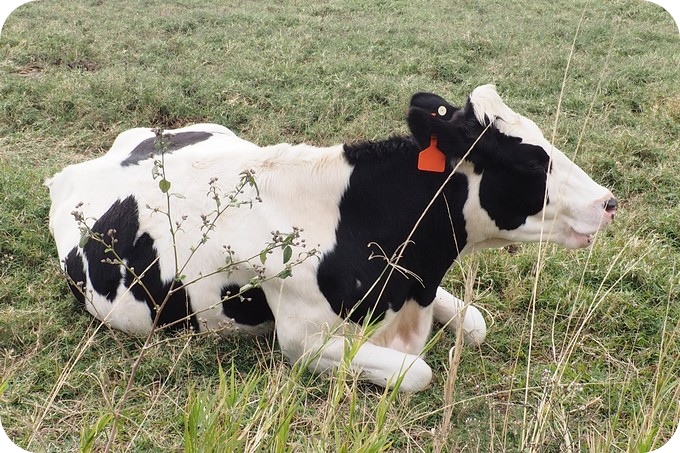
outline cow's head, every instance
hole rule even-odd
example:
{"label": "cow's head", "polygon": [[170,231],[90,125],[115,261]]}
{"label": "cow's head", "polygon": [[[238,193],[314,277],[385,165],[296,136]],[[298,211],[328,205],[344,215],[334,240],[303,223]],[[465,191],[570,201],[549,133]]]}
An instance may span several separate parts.
{"label": "cow's head", "polygon": [[531,242],[547,240],[572,248],[588,247],[597,231],[611,223],[616,211],[616,200],[610,191],[596,183],[582,170],[561,152],[548,142],[534,122],[516,113],[503,103],[493,86],[485,85],[475,89],[462,109],[454,107],[437,95],[421,92],[413,96],[408,116],[409,128],[421,147],[425,148],[430,145],[432,136],[436,137],[438,146],[453,167],[463,159],[457,170],[469,178],[469,196],[464,209],[469,241],[480,247],[501,245],[507,242]]}

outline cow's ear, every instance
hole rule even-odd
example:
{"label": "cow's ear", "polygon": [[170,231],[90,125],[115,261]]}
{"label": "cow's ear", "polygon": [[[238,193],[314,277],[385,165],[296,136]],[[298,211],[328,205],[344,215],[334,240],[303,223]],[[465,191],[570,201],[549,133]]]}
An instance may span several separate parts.
{"label": "cow's ear", "polygon": [[407,119],[410,131],[420,146],[425,149],[430,143],[433,135],[442,138],[449,135],[453,126],[453,118],[455,113],[461,109],[453,106],[440,96],[430,93],[417,93],[412,97],[408,113]]}
{"label": "cow's ear", "polygon": [[455,111],[460,110],[453,106],[440,96],[432,93],[427,93],[421,92],[412,96],[410,104],[410,107],[416,107],[427,111],[432,115],[444,120],[450,121]]}

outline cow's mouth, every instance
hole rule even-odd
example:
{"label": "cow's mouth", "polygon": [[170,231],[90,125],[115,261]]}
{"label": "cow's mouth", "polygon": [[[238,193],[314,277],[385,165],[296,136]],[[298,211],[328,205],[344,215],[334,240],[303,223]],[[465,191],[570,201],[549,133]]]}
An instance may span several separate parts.
{"label": "cow's mouth", "polygon": [[595,233],[580,233],[572,228],[571,233],[571,238],[574,244],[573,248],[577,248],[579,249],[583,248],[588,247],[592,244],[595,237]]}
{"label": "cow's mouth", "polygon": [[589,247],[594,241],[595,237],[599,231],[608,227],[613,220],[616,210],[616,201],[613,197],[605,206],[605,213],[600,219],[599,224],[584,228],[586,231],[581,230],[569,225],[569,237],[568,242],[572,242],[572,245],[567,246],[571,248],[582,248]]}
{"label": "cow's mouth", "polygon": [[569,241],[573,242],[573,246],[568,247],[575,248],[583,248],[588,247],[592,245],[598,232],[607,228],[611,222],[611,218],[608,221],[600,223],[597,228],[593,229],[588,232],[582,232],[572,227],[569,228],[570,232],[570,236]]}
{"label": "cow's mouth", "polygon": [[573,228],[570,228],[570,233],[569,243],[565,245],[570,248],[582,248],[589,247],[593,242],[595,236],[597,232],[587,233],[583,233],[579,232]]}

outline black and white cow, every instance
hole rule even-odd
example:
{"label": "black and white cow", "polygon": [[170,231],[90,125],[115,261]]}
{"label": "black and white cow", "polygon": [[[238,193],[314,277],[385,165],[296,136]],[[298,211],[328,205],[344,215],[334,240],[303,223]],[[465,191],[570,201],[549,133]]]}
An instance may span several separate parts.
{"label": "black and white cow", "polygon": [[[309,369],[320,372],[340,365],[351,341],[358,345],[350,363],[366,380],[391,387],[401,375],[400,389],[414,391],[425,388],[431,380],[431,368],[420,358],[434,320],[447,324],[460,313],[463,303],[438,286],[455,258],[479,249],[519,242],[550,241],[572,248],[588,247],[594,234],[612,221],[617,200],[545,139],[536,124],[507,107],[491,85],[476,87],[463,108],[456,108],[437,95],[420,93],[413,96],[408,113],[409,136],[323,148],[289,144],[261,147],[240,138],[221,125],[203,124],[167,131],[161,149],[152,129],[132,129],[119,135],[107,155],[68,167],[47,181],[51,198],[50,226],[74,294],[92,315],[114,328],[134,334],[146,334],[158,326],[257,333],[274,327],[282,350],[289,361],[308,360]],[[286,266],[308,252],[294,245],[272,247],[264,266],[258,258],[274,231],[288,232],[300,228],[300,237],[319,253],[296,264],[287,279]],[[477,345],[485,339],[486,325],[478,309],[469,306],[463,326],[467,343]],[[256,184],[245,184],[238,195],[232,192],[243,179],[243,170],[252,171]],[[369,315],[374,328],[361,330]],[[82,240],[86,224],[91,238]],[[247,286],[257,277],[262,285]],[[251,260],[234,268],[230,263]]]}

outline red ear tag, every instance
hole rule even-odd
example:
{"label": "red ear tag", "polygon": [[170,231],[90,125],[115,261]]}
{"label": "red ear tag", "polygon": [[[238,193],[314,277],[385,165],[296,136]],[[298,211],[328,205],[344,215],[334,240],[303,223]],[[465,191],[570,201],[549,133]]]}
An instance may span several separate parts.
{"label": "red ear tag", "polygon": [[437,137],[432,134],[429,146],[419,153],[418,160],[418,169],[422,171],[436,172],[441,173],[445,171],[446,163],[446,159],[445,155],[437,146]]}

